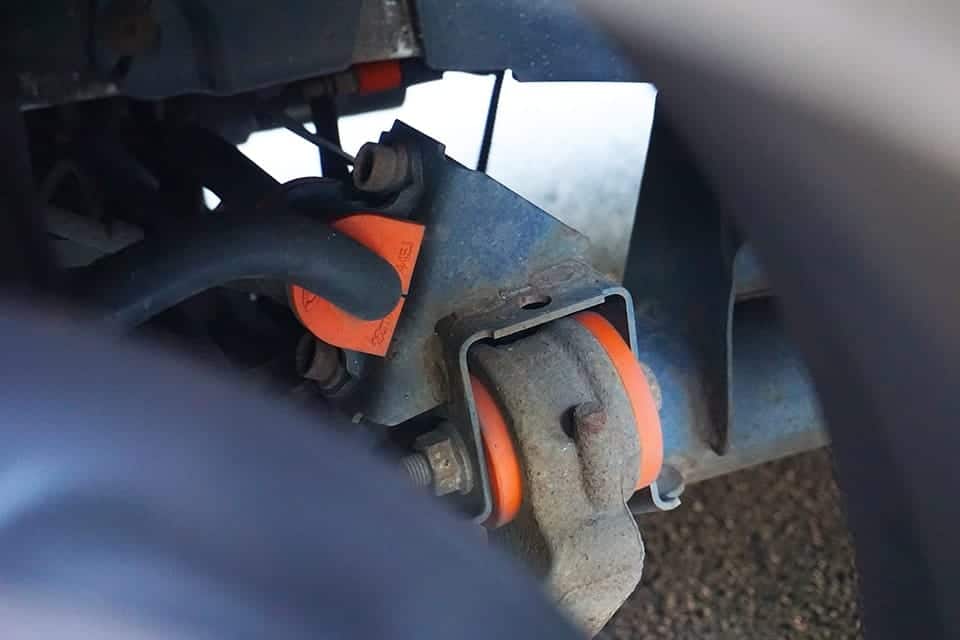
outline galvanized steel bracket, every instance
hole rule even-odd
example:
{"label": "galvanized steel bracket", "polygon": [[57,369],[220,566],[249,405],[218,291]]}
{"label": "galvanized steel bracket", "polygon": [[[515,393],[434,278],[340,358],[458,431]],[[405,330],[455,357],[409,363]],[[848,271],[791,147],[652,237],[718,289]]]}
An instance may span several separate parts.
{"label": "galvanized steel bracket", "polygon": [[492,504],[481,433],[475,404],[469,381],[468,354],[473,347],[484,340],[495,341],[504,339],[587,309],[602,307],[605,316],[612,322],[634,351],[636,343],[632,304],[628,293],[582,262],[569,261],[549,268],[531,277],[529,285],[502,292],[495,298],[444,318],[437,326],[437,333],[443,345],[443,357],[446,367],[450,422],[458,427],[472,458],[476,461],[479,481],[467,494],[457,497],[459,508],[481,523],[489,517]]}

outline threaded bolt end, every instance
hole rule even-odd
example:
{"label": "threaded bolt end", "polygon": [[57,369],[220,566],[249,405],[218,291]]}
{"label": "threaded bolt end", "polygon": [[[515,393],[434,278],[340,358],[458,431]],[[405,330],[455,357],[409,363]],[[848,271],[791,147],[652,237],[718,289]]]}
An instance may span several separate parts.
{"label": "threaded bolt end", "polygon": [[420,487],[427,487],[432,484],[433,476],[431,468],[425,455],[421,453],[416,453],[405,456],[402,460],[402,465],[405,471],[415,486]]}

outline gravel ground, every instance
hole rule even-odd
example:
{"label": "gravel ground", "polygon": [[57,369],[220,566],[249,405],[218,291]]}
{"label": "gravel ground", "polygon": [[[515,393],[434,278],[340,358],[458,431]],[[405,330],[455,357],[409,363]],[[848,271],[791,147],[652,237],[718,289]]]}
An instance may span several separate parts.
{"label": "gravel ground", "polygon": [[651,638],[678,640],[806,638],[862,638],[856,595],[856,578],[853,555],[827,450],[800,455],[689,487],[679,511],[645,517],[640,524],[647,551],[646,564],[641,585],[599,637],[605,640]]}

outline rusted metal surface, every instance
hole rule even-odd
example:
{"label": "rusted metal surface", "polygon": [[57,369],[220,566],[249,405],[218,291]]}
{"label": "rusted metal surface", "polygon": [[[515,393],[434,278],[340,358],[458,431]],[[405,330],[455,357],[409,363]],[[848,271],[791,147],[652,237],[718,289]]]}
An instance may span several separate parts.
{"label": "rusted metal surface", "polygon": [[[631,344],[649,378],[663,421],[666,460],[680,478],[674,482],[664,478],[662,490],[650,508],[676,503],[674,492],[681,484],[823,444],[825,438],[814,396],[799,361],[785,340],[771,336],[769,325],[761,322],[744,329],[741,343],[756,346],[739,354],[734,382],[722,382],[727,365],[705,371],[696,363],[693,344],[680,339],[659,306],[647,304],[653,297],[649,282],[633,279],[634,292],[646,304],[637,319],[625,289],[596,273],[585,261],[586,239],[486,176],[470,170],[444,157],[441,145],[399,123],[381,142],[405,147],[418,162],[418,198],[413,219],[426,224],[426,235],[409,296],[388,356],[369,363],[364,383],[345,399],[350,411],[380,424],[395,425],[444,404],[477,474],[476,481],[466,493],[455,492],[449,496],[463,512],[484,522],[490,512],[490,493],[476,412],[468,383],[467,354],[478,342],[501,340],[597,305],[618,309],[608,316]],[[708,398],[710,389],[728,385],[733,389],[735,421],[717,424]],[[725,454],[718,454],[716,435],[721,432],[729,439]]]}
{"label": "rusted metal surface", "polygon": [[[541,295],[546,289],[569,288],[567,283],[579,281],[581,294],[589,283],[594,304],[602,302],[604,286],[586,281],[594,275],[581,259],[588,246],[587,239],[492,179],[446,158],[442,145],[399,122],[381,138],[381,144],[404,147],[421,168],[422,186],[412,219],[426,226],[423,244],[406,302],[388,354],[368,367],[366,382],[347,402],[350,413],[359,413],[372,422],[394,426],[447,402],[450,398],[445,367],[444,344],[437,332],[438,323],[452,314],[471,315],[498,307],[515,310],[520,295]],[[557,311],[584,298],[565,294],[539,309],[523,309],[523,317],[534,322],[541,316],[556,318],[563,314]]]}
{"label": "rusted metal surface", "polygon": [[359,63],[392,59],[401,59],[419,56],[422,51],[414,29],[410,8],[406,0],[362,0],[359,21],[353,49],[353,63]]}
{"label": "rusted metal surface", "polygon": [[468,458],[459,435],[447,426],[424,434],[417,439],[414,446],[424,457],[430,470],[430,483],[436,495],[441,496],[456,492],[466,493],[471,489],[473,482],[472,464]]}
{"label": "rusted metal surface", "polygon": [[361,191],[373,194],[388,194],[398,192],[413,181],[413,169],[410,157],[403,146],[393,147],[372,143],[366,143],[359,150],[354,162],[355,168],[352,174],[354,186]]}
{"label": "rusted metal surface", "polygon": [[343,402],[350,413],[383,425],[396,425],[444,404],[477,477],[468,490],[450,495],[461,511],[483,522],[490,514],[491,500],[480,431],[468,381],[467,353],[480,340],[499,340],[600,304],[611,307],[610,318],[634,349],[633,309],[625,290],[591,268],[583,257],[589,246],[587,239],[487,176],[455,163],[443,155],[443,146],[400,123],[381,138],[381,147],[403,148],[417,169],[415,177],[420,191],[413,219],[425,225],[426,233],[408,297],[387,356],[368,363],[364,381]]}
{"label": "rusted metal surface", "polygon": [[491,503],[484,452],[480,445],[482,438],[472,391],[470,387],[468,357],[472,349],[483,341],[502,340],[587,309],[604,307],[607,316],[631,345],[635,344],[632,306],[627,293],[620,287],[606,280],[584,263],[570,262],[561,264],[531,278],[531,283],[477,307],[445,318],[438,324],[437,331],[443,345],[443,359],[448,377],[447,389],[451,422],[459,429],[472,459],[477,461],[480,481],[471,491],[460,499],[460,508],[482,523],[491,513]]}
{"label": "rusted metal surface", "polygon": [[601,346],[585,328],[570,318],[556,321],[530,335],[501,346],[478,345],[471,351],[471,368],[497,398],[514,433],[524,475],[524,502],[515,521],[491,533],[491,538],[515,552],[543,578],[552,595],[583,629],[592,635],[599,631],[635,588],[642,572],[644,550],[639,531],[626,503],[636,488],[640,451],[630,402],[614,367]]}

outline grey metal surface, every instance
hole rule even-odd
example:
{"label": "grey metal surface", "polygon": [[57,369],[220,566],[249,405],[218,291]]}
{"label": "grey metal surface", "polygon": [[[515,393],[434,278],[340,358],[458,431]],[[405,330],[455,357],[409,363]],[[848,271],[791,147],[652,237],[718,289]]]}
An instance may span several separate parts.
{"label": "grey metal surface", "polygon": [[392,59],[400,59],[418,56],[422,52],[416,36],[408,0],[360,0],[361,10],[358,28],[353,45],[353,63],[359,63]]}
{"label": "grey metal surface", "polygon": [[640,81],[639,73],[621,57],[609,39],[593,27],[577,10],[573,0],[473,0],[467,2],[451,2],[447,0],[415,0],[416,12],[419,19],[425,59],[428,65],[436,69],[484,72],[511,68],[518,79],[533,81]]}
{"label": "grey metal surface", "polygon": [[[734,318],[733,337],[732,418],[729,426],[728,447],[724,455],[718,455],[706,442],[707,416],[687,388],[696,382],[683,378],[682,369],[665,360],[644,360],[654,368],[664,396],[664,408],[661,414],[664,432],[665,462],[677,468],[690,483],[826,445],[828,438],[816,395],[799,355],[778,321],[773,301],[767,298],[737,305]],[[641,354],[653,355],[643,348],[644,341],[642,331],[639,336]]]}
{"label": "grey metal surface", "polygon": [[[491,301],[505,298],[536,280],[537,275],[560,263],[577,261],[588,245],[587,239],[483,174],[469,170],[443,156],[443,146],[400,123],[380,139],[385,143],[403,145],[422,159],[423,190],[414,218],[426,225],[425,236],[407,299],[390,349],[384,358],[370,364],[367,381],[347,402],[352,410],[377,423],[393,426],[440,405],[449,399],[441,342],[435,331],[438,323],[444,317],[476,307],[489,308]],[[542,311],[553,311],[552,305]]]}
{"label": "grey metal surface", "polygon": [[671,366],[681,370],[680,376],[691,380],[684,390],[697,396],[690,401],[702,406],[706,415],[707,439],[714,450],[721,454],[727,447],[731,407],[730,392],[730,318],[734,302],[733,265],[735,246],[731,232],[716,199],[685,142],[674,131],[659,104],[656,109],[623,283],[634,299],[640,333],[659,343],[657,349],[671,352]]}
{"label": "grey metal surface", "polygon": [[513,431],[523,471],[523,505],[515,521],[491,533],[491,539],[519,554],[544,580],[553,597],[589,635],[598,632],[636,587],[643,567],[644,550],[639,531],[626,503],[636,486],[640,452],[631,404],[609,357],[591,333],[573,319],[565,318],[554,322],[535,333],[497,348],[479,344],[471,354],[472,367],[497,399]]}
{"label": "grey metal surface", "polygon": [[118,83],[123,93],[142,98],[155,98],[194,92],[228,94],[342,70],[350,66],[354,42],[360,16],[360,4],[353,0],[326,0],[322,2],[289,2],[282,6],[257,0],[231,0],[227,2],[187,3],[170,0],[155,0],[152,4],[153,15],[163,34],[158,45],[135,58],[126,77]]}
{"label": "grey metal surface", "polygon": [[[671,465],[667,464],[662,467],[657,478],[647,491],[638,492],[630,499],[629,504],[632,513],[636,515],[666,511],[671,511],[680,507],[682,503],[681,499],[686,487],[686,482],[680,471]],[[649,380],[651,374],[647,374]]]}
{"label": "grey metal surface", "polygon": [[416,452],[405,456],[401,460],[401,465],[404,471],[415,487],[423,488],[428,487],[432,484],[433,480],[432,470],[429,462],[427,458],[423,453]]}

